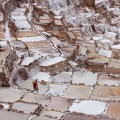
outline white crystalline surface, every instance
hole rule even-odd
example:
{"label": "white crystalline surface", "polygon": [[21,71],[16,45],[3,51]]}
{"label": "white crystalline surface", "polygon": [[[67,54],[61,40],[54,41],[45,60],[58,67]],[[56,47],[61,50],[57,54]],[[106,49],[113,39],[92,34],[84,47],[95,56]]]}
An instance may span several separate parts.
{"label": "white crystalline surface", "polygon": [[67,85],[62,85],[50,84],[50,88],[48,92],[47,93],[47,94],[54,95],[55,96],[60,95],[60,96],[64,94],[62,93],[66,90],[64,89],[67,89]]}
{"label": "white crystalline surface", "polygon": [[120,49],[120,44],[116,45],[113,45],[112,48],[115,49]]}
{"label": "white crystalline surface", "polygon": [[0,46],[5,47],[7,46],[7,41],[0,41]]}
{"label": "white crystalline surface", "polygon": [[5,34],[5,40],[9,40],[10,42],[11,38],[10,33],[10,29],[8,27],[8,21],[5,25],[5,31],[6,29]]}
{"label": "white crystalline surface", "polygon": [[99,79],[98,84],[102,85],[113,86],[119,86],[120,85],[120,81],[118,80],[100,80]]}
{"label": "white crystalline surface", "polygon": [[106,107],[107,103],[98,101],[84,100],[86,101],[82,101],[79,103],[73,103],[73,104],[69,109],[70,112],[84,113],[85,114],[92,115],[96,115],[104,113],[104,111]]}
{"label": "white crystalline surface", "polygon": [[54,57],[56,58],[52,58],[47,60],[41,63],[43,64],[40,65],[44,66],[48,66],[61,62],[65,60],[65,58],[61,57]]}
{"label": "white crystalline surface", "polygon": [[31,27],[29,23],[25,20],[19,20],[15,21],[15,23],[18,28],[30,29]]}
{"label": "white crystalline surface", "polygon": [[3,19],[3,16],[0,15],[0,21],[4,20]]}
{"label": "white crystalline surface", "polygon": [[51,81],[50,77],[51,77],[48,73],[44,72],[40,72],[38,73],[34,76],[32,78],[33,80],[37,79],[39,81],[43,80],[47,82],[50,82]]}
{"label": "white crystalline surface", "polygon": [[57,75],[52,77],[52,82],[55,83],[53,82],[58,83],[69,83],[71,80],[72,72],[63,72]]}
{"label": "white crystalline surface", "polygon": [[39,58],[39,54],[38,56],[28,57],[27,57],[22,61],[22,65],[30,65],[28,64],[32,63]]}
{"label": "white crystalline surface", "polygon": [[28,19],[24,16],[19,16],[11,15],[12,19],[17,20],[23,20]]}
{"label": "white crystalline surface", "polygon": [[99,54],[105,56],[109,58],[112,56],[112,51],[106,50],[99,50]]}
{"label": "white crystalline surface", "polygon": [[76,72],[74,72],[73,75],[73,79],[72,83],[77,84],[83,84],[88,85],[92,85],[96,84],[97,78],[97,74],[94,74],[90,72],[86,72],[78,71]]}
{"label": "white crystalline surface", "polygon": [[26,9],[24,8],[17,8],[10,14],[14,15],[21,14],[22,13],[23,15]]}
{"label": "white crystalline surface", "polygon": [[26,37],[20,38],[18,39],[24,42],[34,42],[47,40],[42,36],[36,36],[34,37]]}
{"label": "white crystalline surface", "polygon": [[27,57],[23,60],[22,65],[30,65],[28,64],[33,63],[35,59],[31,57]]}

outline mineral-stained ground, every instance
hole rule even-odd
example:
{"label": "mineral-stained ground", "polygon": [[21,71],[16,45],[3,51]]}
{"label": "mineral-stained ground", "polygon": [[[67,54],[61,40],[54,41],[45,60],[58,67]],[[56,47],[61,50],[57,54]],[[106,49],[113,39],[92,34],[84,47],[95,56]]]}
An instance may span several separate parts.
{"label": "mineral-stained ground", "polygon": [[[120,118],[120,0],[0,0],[0,120],[119,120]],[[39,91],[35,92],[32,84],[33,80],[37,80]]]}

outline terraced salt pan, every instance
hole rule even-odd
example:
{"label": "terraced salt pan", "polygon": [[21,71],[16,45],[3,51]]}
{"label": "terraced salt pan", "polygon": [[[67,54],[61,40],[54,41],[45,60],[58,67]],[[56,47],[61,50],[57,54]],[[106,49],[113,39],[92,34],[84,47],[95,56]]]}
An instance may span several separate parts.
{"label": "terraced salt pan", "polygon": [[15,25],[20,29],[31,29],[31,25],[25,20],[17,20],[16,22],[15,20]]}
{"label": "terraced salt pan", "polygon": [[60,112],[64,112],[68,110],[69,106],[72,104],[73,100],[68,98],[58,97],[53,97],[50,103],[46,109],[48,110],[52,110]]}
{"label": "terraced salt pan", "polygon": [[75,103],[75,101],[69,109],[70,112],[85,113],[83,114],[94,115],[103,114],[105,110],[107,103],[98,101],[84,100],[86,101],[82,101],[79,103]]}
{"label": "terraced salt pan", "polygon": [[53,111],[49,111],[45,110],[41,113],[41,116],[46,116],[56,119],[54,118],[61,119],[64,114],[60,112]]}
{"label": "terraced salt pan", "polygon": [[17,102],[13,104],[12,109],[18,110],[19,111],[23,111],[25,113],[29,113],[27,114],[33,113],[38,106],[39,105],[33,104],[24,103],[20,102]]}
{"label": "terraced salt pan", "polygon": [[45,37],[41,36],[37,36],[33,37],[29,37],[17,38],[20,40],[24,42],[34,42],[45,41],[46,40]]}
{"label": "terraced salt pan", "polygon": [[23,60],[21,65],[30,65],[28,64],[32,63],[40,57],[38,54],[37,56],[29,57],[25,57],[24,60]]}
{"label": "terraced salt pan", "polygon": [[105,38],[99,41],[103,42],[101,43],[112,43],[109,39],[105,39]]}
{"label": "terraced salt pan", "polygon": [[3,19],[3,16],[1,14],[0,16],[0,21],[4,20]]}
{"label": "terraced salt pan", "polygon": [[109,58],[111,58],[112,54],[112,51],[108,50],[101,50],[103,49],[99,50],[99,54],[105,56]]}
{"label": "terraced salt pan", "polygon": [[104,75],[100,75],[98,79],[98,84],[101,85],[114,86],[119,86],[120,84],[120,78],[119,77],[115,77]]}
{"label": "terraced salt pan", "polygon": [[14,15],[12,14],[18,14],[23,13],[23,15],[26,9],[24,8],[17,8],[10,14]]}
{"label": "terraced salt pan", "polygon": [[47,60],[42,62],[41,65],[42,66],[50,66],[58,63],[66,60],[65,58],[61,57],[54,57],[56,58],[51,58]]}
{"label": "terraced salt pan", "polygon": [[1,88],[0,91],[0,101],[5,102],[14,102],[20,99],[24,94],[24,92],[17,89],[15,89],[11,87],[9,88]]}
{"label": "terraced salt pan", "polygon": [[114,86],[119,86],[120,85],[120,81],[118,80],[100,80],[99,79],[98,84],[101,85]]}
{"label": "terraced salt pan", "polygon": [[9,40],[11,40],[10,29],[8,27],[8,21],[5,25],[5,40],[11,41]]}
{"label": "terraced salt pan", "polygon": [[92,39],[98,41],[96,40],[100,40],[104,37],[102,36],[93,36]]}
{"label": "terraced salt pan", "polygon": [[34,48],[30,48],[29,50],[34,53],[39,54],[40,54],[44,57],[49,55],[49,53],[44,53],[42,52],[38,49]]}
{"label": "terraced salt pan", "polygon": [[51,98],[50,96],[47,96],[35,94],[31,93],[27,93],[22,100],[22,101],[30,103],[36,103],[40,104],[45,107],[45,105],[46,105],[50,102]]}
{"label": "terraced salt pan", "polygon": [[[64,95],[63,96],[67,98],[78,99],[88,99],[90,95],[91,91],[91,87],[80,85],[70,85],[64,93]],[[79,91],[79,92],[78,93],[78,91]]]}
{"label": "terraced salt pan", "polygon": [[39,116],[35,117],[32,119],[30,120],[55,120],[57,119],[53,119],[45,116]]}
{"label": "terraced salt pan", "polygon": [[52,77],[51,80],[52,78],[52,83],[69,83],[71,80],[72,72],[63,72],[57,75]]}
{"label": "terraced salt pan", "polygon": [[55,96],[59,96],[58,95],[62,96],[64,91],[66,90],[68,86],[66,85],[61,85],[53,84],[48,85],[50,86],[50,88],[48,92],[47,93],[47,94]]}
{"label": "terraced salt pan", "polygon": [[7,111],[3,110],[0,110],[0,120],[28,120],[29,116],[28,114],[22,114],[14,112]]}
{"label": "terraced salt pan", "polygon": [[115,49],[120,49],[120,44],[116,45],[113,45],[112,48]]}
{"label": "terraced salt pan", "polygon": [[74,67],[76,67],[78,64],[77,63],[73,61],[69,61],[69,64]]}
{"label": "terraced salt pan", "polygon": [[98,95],[105,96],[116,97],[120,97],[120,87],[108,86],[96,86],[93,92],[93,95]]}
{"label": "terraced salt pan", "polygon": [[78,71],[73,73],[73,78],[72,83],[75,84],[80,84],[91,85],[95,85],[97,80],[97,74],[94,74],[90,72],[86,72]]}
{"label": "terraced salt pan", "polygon": [[26,16],[21,16],[15,15],[11,15],[11,18],[15,20],[26,20],[27,19]]}
{"label": "terraced salt pan", "polygon": [[32,78],[33,80],[37,79],[39,81],[43,80],[47,82],[51,82],[50,76],[51,77],[49,74],[49,73],[44,72],[40,72],[38,73],[34,76]]}
{"label": "terraced salt pan", "polygon": [[109,37],[114,40],[117,34],[117,33],[112,32],[108,32],[103,36]]}
{"label": "terraced salt pan", "polygon": [[0,46],[5,47],[7,47],[8,46],[7,41],[0,41]]}

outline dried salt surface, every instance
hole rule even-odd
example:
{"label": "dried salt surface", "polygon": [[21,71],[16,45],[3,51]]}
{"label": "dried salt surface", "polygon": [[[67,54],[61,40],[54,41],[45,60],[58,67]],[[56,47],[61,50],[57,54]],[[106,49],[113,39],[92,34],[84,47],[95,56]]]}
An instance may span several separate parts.
{"label": "dried salt surface", "polygon": [[4,20],[3,19],[3,16],[1,14],[0,16],[0,21]]}
{"label": "dried salt surface", "polygon": [[115,77],[104,75],[100,75],[98,79],[98,84],[101,85],[114,86],[119,86],[120,84],[120,77]]}
{"label": "dried salt surface", "polygon": [[114,102],[110,103],[110,105],[108,106],[107,113],[106,114],[111,117],[113,118],[120,119],[120,103],[118,102]]}
{"label": "dried salt surface", "polygon": [[71,80],[72,72],[63,72],[57,75],[52,77],[51,80],[52,78],[52,83],[69,83]]}
{"label": "dried salt surface", "polygon": [[4,47],[8,47],[8,45],[7,41],[0,41],[0,46]]}
{"label": "dried salt surface", "polygon": [[98,80],[98,84],[101,85],[114,86],[119,86],[120,85],[120,81],[118,80]]}
{"label": "dried salt surface", "polygon": [[92,39],[96,41],[99,40],[100,40],[104,37],[102,36],[93,36]]}
{"label": "dried salt surface", "polygon": [[21,16],[15,15],[11,15],[11,18],[15,20],[26,20],[27,19],[26,16],[22,16],[21,14]]}
{"label": "dried salt surface", "polygon": [[28,20],[19,20],[15,21],[15,26],[16,24],[17,28],[22,29],[31,29],[31,25],[26,21]]}
{"label": "dried salt surface", "polygon": [[42,32],[44,35],[50,36],[53,35],[47,32]]}
{"label": "dried salt surface", "polygon": [[98,50],[99,54],[109,58],[111,58],[112,54],[112,51],[108,50],[99,50],[99,52]]}
{"label": "dried salt surface", "polygon": [[62,16],[54,16],[55,19],[62,19],[64,17]]}
{"label": "dried salt surface", "polygon": [[29,116],[28,114],[22,114],[14,112],[9,112],[11,111],[7,112],[9,111],[0,110],[0,120],[28,120]]}
{"label": "dried salt surface", "polygon": [[8,27],[8,23],[6,23],[5,26],[5,30],[6,30],[4,34],[5,34],[5,40],[11,41],[9,40],[11,40],[10,29]]}
{"label": "dried salt surface", "polygon": [[51,37],[50,40],[50,42],[51,40],[53,44],[54,42],[54,46],[57,47],[57,46],[62,44],[60,40],[59,41],[56,37]]}
{"label": "dried salt surface", "polygon": [[[78,99],[83,98],[86,99],[84,98],[88,99],[90,95],[91,89],[91,87],[81,85],[77,86],[79,85],[70,85],[64,93],[63,96],[69,98],[73,98]],[[78,93],[78,91],[79,91],[79,92]]]}
{"label": "dried salt surface", "polygon": [[100,96],[96,95],[92,95],[90,99],[95,100],[110,101],[120,101],[120,97],[114,96],[106,96],[98,95]]}
{"label": "dried salt surface", "polygon": [[85,116],[87,115],[77,114],[71,113],[67,113],[64,118],[64,120],[114,120],[116,119],[109,118],[105,116],[106,117],[101,116],[97,116],[97,117],[89,115]]}
{"label": "dried salt surface", "polygon": [[63,112],[67,111],[69,107],[72,103],[73,100],[68,98],[58,97],[53,97],[51,101],[51,102],[46,109],[49,110],[55,110],[56,111]]}
{"label": "dried salt surface", "polygon": [[105,34],[104,33],[104,38],[109,39],[113,44],[113,40],[117,39],[115,38],[117,34],[118,33],[108,32]]}
{"label": "dried salt surface", "polygon": [[109,86],[96,86],[93,92],[93,95],[97,95],[108,96],[113,96],[116,97],[114,96],[118,97],[116,96],[120,97],[120,87],[115,87],[111,86],[113,87]]}
{"label": "dried salt surface", "polygon": [[51,77],[49,74],[49,73],[44,72],[40,72],[38,73],[34,76],[32,78],[33,80],[37,79],[39,81],[44,80],[46,82],[51,82],[50,76]]}
{"label": "dried salt surface", "polygon": [[22,100],[22,101],[30,103],[30,102],[33,103],[37,103],[42,105],[43,107],[47,104],[48,104],[49,101],[50,103],[51,97],[42,95],[35,94],[31,93],[27,93]]}
{"label": "dried salt surface", "polygon": [[17,89],[15,89],[11,87],[9,88],[0,88],[0,101],[5,102],[14,102],[20,99],[24,94],[24,92]]}
{"label": "dried salt surface", "polygon": [[12,12],[11,14],[13,15],[20,14],[22,13],[23,15],[26,9],[24,8],[17,8],[13,11]]}
{"label": "dried salt surface", "polygon": [[73,61],[69,61],[69,64],[74,67],[76,67],[78,64],[77,63]]}
{"label": "dried salt surface", "polygon": [[110,43],[111,45],[111,41],[108,39],[102,39],[101,42],[104,43]]}
{"label": "dried salt surface", "polygon": [[[26,44],[21,41],[17,41],[19,40],[15,41],[11,41],[10,44],[11,47],[15,48],[19,47],[18,48],[26,49]],[[17,50],[17,52],[18,52],[18,51]],[[19,52],[20,52],[20,51],[19,50]]]}
{"label": "dried salt surface", "polygon": [[17,38],[20,40],[24,42],[36,42],[45,41],[46,40],[45,37],[41,36],[36,36],[32,37],[27,37]]}
{"label": "dried salt surface", "polygon": [[48,117],[42,116],[38,116],[40,117],[35,117],[32,119],[30,120],[56,120],[58,119],[53,119]]}
{"label": "dried salt surface", "polygon": [[120,49],[120,44],[116,45],[113,45],[112,48],[115,49]]}
{"label": "dried salt surface", "polygon": [[28,57],[24,58],[24,59],[21,64],[22,65],[29,65],[29,64],[34,62],[36,59],[32,57]]}
{"label": "dried salt surface", "polygon": [[56,119],[54,118],[58,119],[61,119],[64,114],[60,112],[52,111],[44,110],[41,114],[41,116],[46,116]]}
{"label": "dried salt surface", "polygon": [[33,113],[38,106],[39,105],[33,104],[24,103],[20,102],[15,102],[17,103],[14,103],[11,109],[18,110],[19,111],[23,111],[25,113],[29,113],[27,114]]}
{"label": "dried salt surface", "polygon": [[82,113],[90,115],[94,115],[103,114],[107,105],[107,103],[98,101],[84,100],[86,101],[82,101],[79,103],[75,103],[75,101],[69,109],[70,112],[75,112]]}
{"label": "dried salt surface", "polygon": [[28,64],[32,63],[40,57],[39,55],[37,56],[29,57],[25,57],[21,64],[21,65],[25,66],[23,65],[30,65]]}
{"label": "dried salt surface", "polygon": [[92,72],[86,72],[78,71],[73,73],[73,78],[72,83],[75,84],[80,84],[91,85],[95,85],[97,80],[97,74],[93,74]]}
{"label": "dried salt surface", "polygon": [[85,116],[84,114],[84,116],[80,114],[68,113],[67,113],[64,118],[64,120],[98,120],[93,118],[95,117],[91,116],[87,116],[89,115]]}
{"label": "dried salt surface", "polygon": [[54,57],[56,58],[51,58],[46,60],[41,63],[41,66],[50,66],[58,63],[61,62],[65,61],[66,59],[62,57]]}
{"label": "dried salt surface", "polygon": [[61,85],[53,84],[48,85],[50,86],[50,88],[48,92],[46,94],[55,96],[59,96],[58,95],[62,96],[64,91],[66,90],[68,86],[66,85]]}

